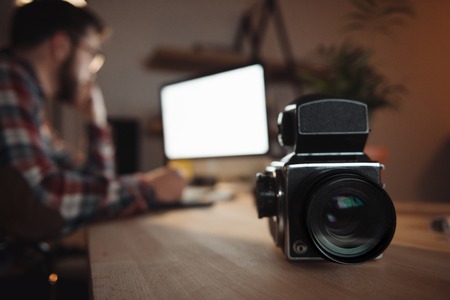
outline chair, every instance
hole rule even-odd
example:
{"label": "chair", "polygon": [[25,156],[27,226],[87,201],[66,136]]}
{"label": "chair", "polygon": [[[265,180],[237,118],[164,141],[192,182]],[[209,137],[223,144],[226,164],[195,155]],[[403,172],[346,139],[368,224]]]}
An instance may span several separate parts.
{"label": "chair", "polygon": [[64,224],[63,220],[59,212],[43,205],[34,199],[33,193],[29,185],[23,177],[21,173],[15,169],[10,167],[2,167],[0,170],[0,231],[9,236],[21,241],[34,242],[58,236]]}
{"label": "chair", "polygon": [[[0,167],[0,259],[14,261],[15,258],[20,258],[20,266],[26,265],[22,268],[14,268],[14,272],[2,275],[1,281],[1,294],[7,290],[17,297],[40,299],[56,298],[56,294],[61,294],[65,286],[60,284],[61,280],[51,281],[56,276],[50,274],[61,274],[58,268],[62,261],[70,259],[72,260],[86,257],[86,252],[81,249],[70,249],[61,245],[49,247],[47,241],[57,241],[64,223],[62,218],[58,211],[45,206],[36,201],[32,190],[28,183],[19,171],[10,167]],[[66,293],[77,295],[72,290]]]}

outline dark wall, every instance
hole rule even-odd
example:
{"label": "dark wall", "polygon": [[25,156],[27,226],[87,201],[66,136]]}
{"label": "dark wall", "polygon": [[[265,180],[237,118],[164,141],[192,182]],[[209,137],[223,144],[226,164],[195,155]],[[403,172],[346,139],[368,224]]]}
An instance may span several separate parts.
{"label": "dark wall", "polygon": [[116,161],[117,173],[121,175],[124,174],[129,174],[138,171],[140,142],[139,143],[140,130],[139,121],[132,119],[120,119],[110,118],[109,121],[112,127],[114,142],[116,149]]}

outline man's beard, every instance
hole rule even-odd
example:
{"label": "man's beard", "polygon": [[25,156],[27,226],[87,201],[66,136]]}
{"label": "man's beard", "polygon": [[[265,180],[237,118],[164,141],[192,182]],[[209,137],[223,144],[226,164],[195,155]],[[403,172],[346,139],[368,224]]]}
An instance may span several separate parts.
{"label": "man's beard", "polygon": [[74,60],[75,56],[73,50],[71,54],[61,66],[59,72],[59,87],[58,91],[56,95],[56,100],[64,103],[68,103],[73,104],[76,98],[79,86],[79,83],[75,75],[74,66]]}

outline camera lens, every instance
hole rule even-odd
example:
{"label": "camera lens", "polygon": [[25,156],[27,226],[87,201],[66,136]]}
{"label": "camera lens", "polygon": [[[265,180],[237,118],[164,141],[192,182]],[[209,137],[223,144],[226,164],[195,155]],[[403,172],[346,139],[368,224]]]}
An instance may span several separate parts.
{"label": "camera lens", "polygon": [[356,172],[347,171],[333,172],[321,175],[313,184],[308,194],[309,206],[306,221],[310,236],[313,242],[322,255],[326,258],[339,263],[357,263],[376,258],[386,249],[392,239],[395,229],[395,210],[389,197],[382,187],[369,178]]}

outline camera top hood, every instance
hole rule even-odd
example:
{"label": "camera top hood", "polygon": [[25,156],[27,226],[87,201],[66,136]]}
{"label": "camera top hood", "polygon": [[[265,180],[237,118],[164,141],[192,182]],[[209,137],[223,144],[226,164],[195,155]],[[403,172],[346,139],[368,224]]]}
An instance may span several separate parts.
{"label": "camera top hood", "polygon": [[362,153],[370,130],[369,125],[367,105],[359,101],[344,99],[339,99],[310,95],[298,99],[294,102],[286,107],[284,111],[280,113],[278,119],[279,141],[282,146],[294,147],[294,152],[298,154],[327,154],[331,153],[335,154]]}

